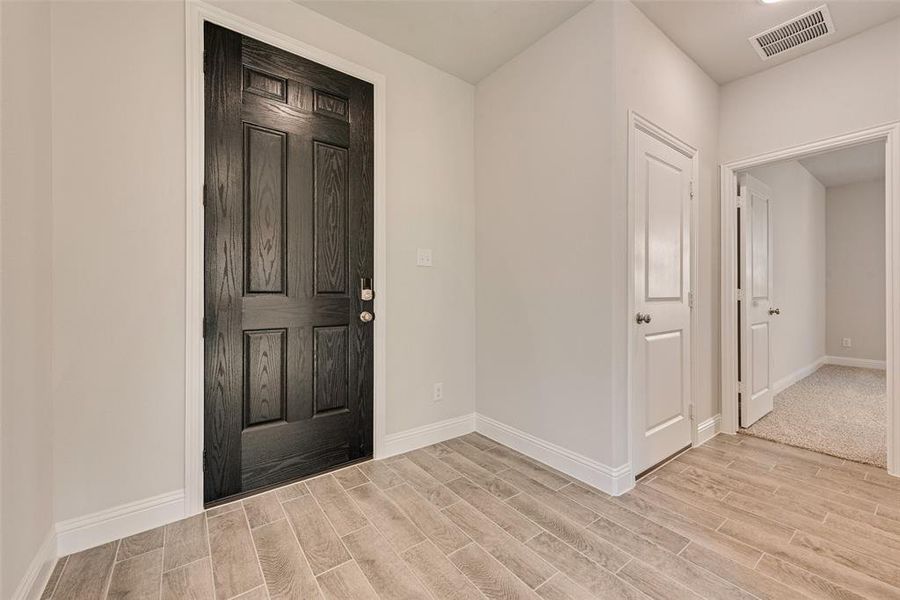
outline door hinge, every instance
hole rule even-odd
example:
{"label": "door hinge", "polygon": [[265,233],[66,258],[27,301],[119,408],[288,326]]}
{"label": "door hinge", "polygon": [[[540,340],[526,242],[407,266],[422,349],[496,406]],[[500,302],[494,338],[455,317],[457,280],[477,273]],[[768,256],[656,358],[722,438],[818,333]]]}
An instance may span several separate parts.
{"label": "door hinge", "polygon": [[688,296],[688,300],[689,308],[693,309],[694,305],[694,293],[693,291],[689,291]]}
{"label": "door hinge", "polygon": [[202,204],[205,208],[206,207],[207,201],[207,186],[206,182],[203,183],[202,194]]}
{"label": "door hinge", "polygon": [[692,179],[690,182],[690,196],[691,200],[693,200],[695,196],[694,189],[694,182]]}
{"label": "door hinge", "polygon": [[694,420],[694,406],[693,404],[689,404],[689,418],[690,420]]}
{"label": "door hinge", "polygon": [[207,317],[204,315],[203,319],[201,336],[205,339],[207,330]]}
{"label": "door hinge", "polygon": [[742,289],[738,289],[736,294],[738,302],[739,301],[743,301],[744,297],[743,291]]}
{"label": "door hinge", "polygon": [[737,384],[737,389],[739,394],[743,394],[744,392],[744,382],[742,381],[738,381]]}
{"label": "door hinge", "polygon": [[206,472],[207,468],[207,455],[206,450],[204,450],[202,456],[202,466],[203,472]]}

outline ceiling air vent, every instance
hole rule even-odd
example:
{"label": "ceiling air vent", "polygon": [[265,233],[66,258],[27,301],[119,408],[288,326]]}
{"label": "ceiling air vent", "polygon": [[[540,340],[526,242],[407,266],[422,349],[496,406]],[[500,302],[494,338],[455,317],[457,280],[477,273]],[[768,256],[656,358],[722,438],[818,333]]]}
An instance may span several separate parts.
{"label": "ceiling air vent", "polygon": [[748,39],[750,43],[764,61],[817,39],[834,33],[834,26],[827,6],[823,5],[787,22],[767,30]]}

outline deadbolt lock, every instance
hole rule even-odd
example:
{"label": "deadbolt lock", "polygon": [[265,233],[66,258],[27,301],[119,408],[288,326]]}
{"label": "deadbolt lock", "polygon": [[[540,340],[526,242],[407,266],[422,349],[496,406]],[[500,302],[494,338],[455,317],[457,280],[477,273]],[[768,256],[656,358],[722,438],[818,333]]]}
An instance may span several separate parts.
{"label": "deadbolt lock", "polygon": [[363,301],[372,301],[374,298],[374,293],[371,278],[361,278],[360,283],[360,299]]}

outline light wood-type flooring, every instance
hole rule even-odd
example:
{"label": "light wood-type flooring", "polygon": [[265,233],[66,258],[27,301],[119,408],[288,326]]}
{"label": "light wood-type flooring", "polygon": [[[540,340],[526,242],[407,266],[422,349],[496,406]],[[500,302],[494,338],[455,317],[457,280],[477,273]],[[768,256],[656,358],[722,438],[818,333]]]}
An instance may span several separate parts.
{"label": "light wood-type flooring", "polygon": [[478,434],[471,434],[394,458],[361,464],[214,509],[184,520],[60,559],[43,596],[55,600],[119,598],[216,599],[499,599],[745,599],[900,598],[900,481],[875,468],[751,437],[721,435],[663,467],[620,498],[608,496]]}

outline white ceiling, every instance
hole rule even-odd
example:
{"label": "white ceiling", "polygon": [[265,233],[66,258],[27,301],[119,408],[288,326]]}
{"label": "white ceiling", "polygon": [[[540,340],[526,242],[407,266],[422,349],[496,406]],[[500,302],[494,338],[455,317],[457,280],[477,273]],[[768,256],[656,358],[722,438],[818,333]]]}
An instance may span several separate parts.
{"label": "white ceiling", "polygon": [[[721,84],[758,72],[829,45],[900,16],[900,0],[888,1],[866,0],[818,1],[814,2],[787,0],[774,4],[764,4],[758,0],[633,0],[639,9],[664,32],[708,74]],[[767,61],[761,60],[752,47],[748,38],[823,4],[827,4],[833,18],[835,33]]]}
{"label": "white ceiling", "polygon": [[807,170],[827,188],[837,186],[883,178],[885,174],[885,147],[883,142],[872,143],[826,153],[803,159],[799,161]]}
{"label": "white ceiling", "polygon": [[585,0],[468,0],[454,1],[430,0],[294,0],[304,6],[471,83],[475,83],[512,58],[591,2]]}

